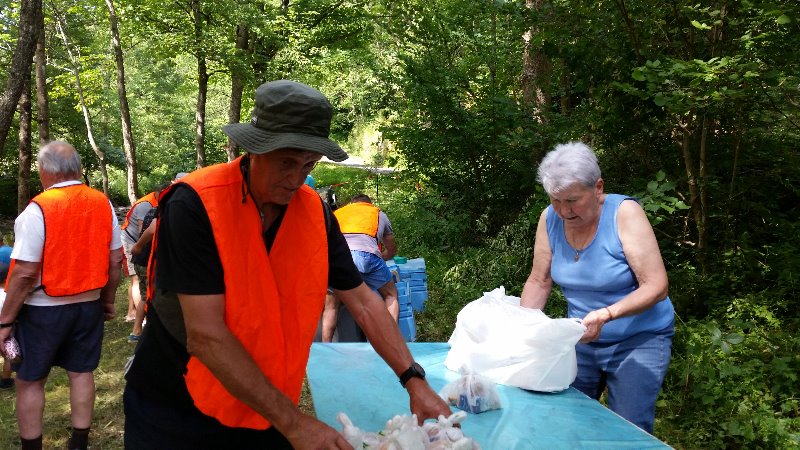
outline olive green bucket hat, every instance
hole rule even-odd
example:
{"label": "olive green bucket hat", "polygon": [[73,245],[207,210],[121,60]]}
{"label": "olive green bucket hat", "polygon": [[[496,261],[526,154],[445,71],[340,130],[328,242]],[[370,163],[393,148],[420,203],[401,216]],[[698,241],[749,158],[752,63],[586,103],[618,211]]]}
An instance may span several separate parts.
{"label": "olive green bucket hat", "polygon": [[339,162],[348,158],[347,153],[337,144],[329,138],[333,108],[325,96],[317,90],[304,84],[288,80],[278,80],[263,84],[257,88],[255,96],[255,106],[250,123],[228,124],[221,129],[238,145],[250,153],[261,154],[280,149],[294,149],[311,151],[320,153],[333,161]]}

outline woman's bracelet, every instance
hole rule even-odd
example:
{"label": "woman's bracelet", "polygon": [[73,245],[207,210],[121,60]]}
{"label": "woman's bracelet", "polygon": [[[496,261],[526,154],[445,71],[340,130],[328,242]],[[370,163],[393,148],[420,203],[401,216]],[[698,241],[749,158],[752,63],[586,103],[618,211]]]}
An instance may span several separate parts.
{"label": "woman's bracelet", "polygon": [[609,308],[607,306],[603,308],[608,312],[609,317],[608,321],[610,322],[610,321],[614,320],[614,318]]}

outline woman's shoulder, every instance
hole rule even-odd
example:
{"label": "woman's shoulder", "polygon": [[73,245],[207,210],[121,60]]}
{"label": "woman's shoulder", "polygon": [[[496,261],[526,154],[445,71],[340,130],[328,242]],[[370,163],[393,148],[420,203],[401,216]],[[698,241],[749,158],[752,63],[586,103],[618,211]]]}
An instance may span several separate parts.
{"label": "woman's shoulder", "polygon": [[[630,226],[636,226],[645,224],[649,227],[650,225],[644,210],[635,198],[627,196],[620,196],[621,197],[617,210],[617,222],[621,227]],[[634,201],[624,201],[629,199]]]}
{"label": "woman's shoulder", "polygon": [[634,197],[629,195],[612,193],[605,193],[604,204],[615,205],[620,205],[627,202],[624,200],[633,200],[629,203],[637,203],[638,205],[638,200]]}

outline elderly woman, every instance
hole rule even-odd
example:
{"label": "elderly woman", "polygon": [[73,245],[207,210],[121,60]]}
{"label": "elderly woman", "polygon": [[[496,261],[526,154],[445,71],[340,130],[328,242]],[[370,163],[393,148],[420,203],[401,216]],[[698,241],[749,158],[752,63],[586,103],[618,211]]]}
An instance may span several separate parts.
{"label": "elderly woman", "polygon": [[668,283],[667,276],[654,233],[641,206],[632,197],[604,193],[601,173],[594,152],[585,144],[572,142],[558,146],[546,155],[538,170],[538,178],[550,198],[551,205],[542,212],[537,227],[532,270],[523,288],[521,304],[529,308],[544,309],[554,282],[558,284],[567,300],[569,317],[580,318],[587,329],[577,347],[578,375],[572,386],[595,399],[608,387],[608,405],[615,412],[646,431],[652,434],[656,401],[670,360],[675,312],[667,293]]}

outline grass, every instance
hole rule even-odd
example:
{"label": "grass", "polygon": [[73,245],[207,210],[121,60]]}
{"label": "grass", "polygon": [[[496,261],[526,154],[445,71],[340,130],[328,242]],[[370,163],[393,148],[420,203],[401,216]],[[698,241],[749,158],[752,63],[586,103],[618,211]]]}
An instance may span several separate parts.
{"label": "grass", "polygon": [[[130,282],[125,278],[117,290],[116,301],[117,316],[105,324],[105,334],[100,365],[95,372],[96,398],[93,423],[90,438],[90,448],[94,450],[114,450],[123,448],[124,416],[122,397],[125,381],[123,377],[124,366],[136,346],[126,341],[133,324],[123,321],[127,310],[127,288]],[[44,415],[43,448],[48,449],[65,448],[71,429],[69,413],[69,388],[66,373],[62,368],[53,368],[46,384],[46,399]],[[0,449],[20,448],[16,416],[14,390],[0,391]],[[313,404],[306,384],[299,406],[305,412],[313,415]]]}
{"label": "grass", "polygon": [[[121,283],[116,296],[117,315],[113,320],[105,323],[105,333],[100,364],[95,372],[96,398],[90,443],[91,449],[123,449],[124,417],[122,399],[124,384],[123,372],[125,363],[134,350],[134,345],[127,342],[127,337],[133,325],[124,321],[127,305],[126,293],[129,282],[126,280]],[[66,373],[63,369],[56,367],[51,372],[46,385],[44,418],[43,447],[48,449],[65,448],[71,429],[69,413],[69,387]],[[19,443],[15,404],[15,391],[9,390],[0,392],[0,449],[19,448]]]}

